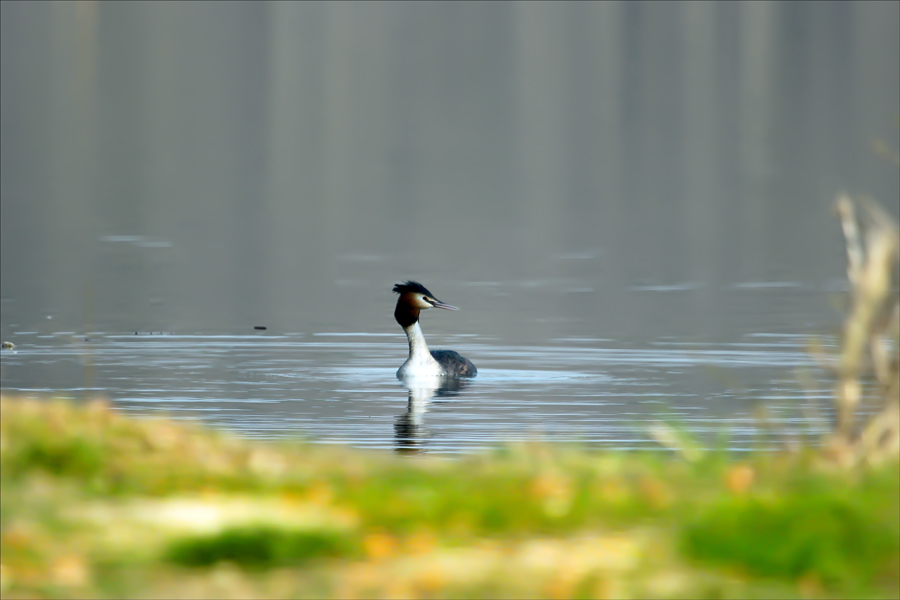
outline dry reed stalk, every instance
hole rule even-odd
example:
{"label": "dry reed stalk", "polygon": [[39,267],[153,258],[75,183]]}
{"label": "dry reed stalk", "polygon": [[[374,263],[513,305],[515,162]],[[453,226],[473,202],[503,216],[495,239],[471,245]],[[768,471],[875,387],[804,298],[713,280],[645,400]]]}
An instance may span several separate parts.
{"label": "dry reed stalk", "polygon": [[[826,441],[825,450],[827,455],[848,466],[862,462],[877,463],[900,455],[900,326],[900,299],[897,292],[900,263],[900,229],[890,216],[874,202],[864,199],[858,202],[865,218],[862,236],[857,221],[855,204],[848,195],[840,195],[837,203],[848,254],[848,279],[851,285],[851,305],[844,325],[842,342],[837,364],[837,382],[834,398],[837,415],[835,430]],[[881,410],[857,428],[853,421],[862,397],[862,381],[870,372],[874,374],[879,396],[883,398]]]}

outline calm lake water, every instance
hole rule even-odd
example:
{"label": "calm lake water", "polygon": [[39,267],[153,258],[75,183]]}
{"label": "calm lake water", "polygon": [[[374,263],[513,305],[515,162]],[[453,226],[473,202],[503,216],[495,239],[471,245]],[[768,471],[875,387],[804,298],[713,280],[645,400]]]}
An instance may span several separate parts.
{"label": "calm lake water", "polygon": [[[811,338],[830,348],[840,327],[846,258],[833,203],[839,191],[874,197],[897,217],[900,177],[892,157],[900,145],[900,2],[630,2],[476,3],[230,2],[226,3],[24,2],[0,2],[0,337],[17,345],[0,355],[3,392],[108,396],[117,410],[140,416],[165,413],[260,438],[303,436],[324,443],[454,453],[519,439],[578,441],[615,448],[648,447],[647,425],[661,418],[676,420],[711,444],[724,432],[738,451],[761,443],[758,407],[769,406],[771,421],[793,433],[823,431],[804,403],[823,404],[832,383],[805,350]],[[456,349],[477,364],[479,377],[457,390],[407,390],[393,375],[407,354],[406,340],[393,318],[393,283],[416,279],[460,312],[429,311],[422,320],[430,347]]]}
{"label": "calm lake water", "polygon": [[[616,449],[655,448],[647,429],[660,420],[672,420],[708,444],[724,443],[733,450],[771,447],[775,440],[809,440],[823,433],[830,423],[828,380],[807,352],[812,335],[759,332],[740,335],[733,342],[703,343],[667,336],[642,345],[589,337],[550,338],[534,345],[511,345],[479,334],[429,335],[432,347],[453,347],[476,362],[480,374],[455,389],[409,390],[394,376],[407,351],[403,333],[318,332],[314,333],[249,332],[239,335],[196,335],[145,332],[119,333],[31,332],[14,330],[11,337],[18,347],[2,354],[3,389],[36,395],[62,393],[78,398],[100,393],[113,399],[115,409],[138,416],[166,414],[177,419],[195,419],[254,438],[270,439],[295,437],[374,448],[450,453],[479,449],[510,441],[535,440],[574,442]],[[786,296],[785,286],[750,286],[732,290],[733,295]],[[443,315],[423,313],[424,327],[448,324]],[[660,296],[679,292],[641,290],[643,294]],[[828,337],[815,336],[826,347],[834,347]]]}

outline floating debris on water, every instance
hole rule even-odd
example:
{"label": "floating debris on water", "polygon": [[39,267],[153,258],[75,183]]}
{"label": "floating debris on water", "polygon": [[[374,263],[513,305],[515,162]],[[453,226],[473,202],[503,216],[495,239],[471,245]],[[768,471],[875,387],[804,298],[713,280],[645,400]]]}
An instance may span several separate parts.
{"label": "floating debris on water", "polygon": [[2,344],[2,349],[5,350],[11,350],[15,348],[15,344],[11,342],[7,341],[3,341]]}

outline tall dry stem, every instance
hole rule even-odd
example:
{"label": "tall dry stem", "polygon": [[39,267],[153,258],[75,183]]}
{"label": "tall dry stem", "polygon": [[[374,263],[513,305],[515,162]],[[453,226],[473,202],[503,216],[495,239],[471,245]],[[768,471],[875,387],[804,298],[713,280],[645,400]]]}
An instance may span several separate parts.
{"label": "tall dry stem", "polygon": [[[856,206],[849,196],[841,195],[836,202],[846,242],[848,261],[848,277],[851,287],[851,304],[844,326],[840,353],[837,365],[837,383],[835,391],[836,427],[826,443],[826,452],[843,464],[852,465],[862,461],[877,462],[900,455],[900,354],[897,347],[900,334],[900,299],[897,292],[900,262],[900,229],[890,216],[873,201],[863,200],[859,202],[864,218],[864,227],[860,229],[856,216]],[[874,374],[879,394],[883,399],[880,411],[857,428],[854,422],[856,413],[862,399],[863,381],[870,372]]]}

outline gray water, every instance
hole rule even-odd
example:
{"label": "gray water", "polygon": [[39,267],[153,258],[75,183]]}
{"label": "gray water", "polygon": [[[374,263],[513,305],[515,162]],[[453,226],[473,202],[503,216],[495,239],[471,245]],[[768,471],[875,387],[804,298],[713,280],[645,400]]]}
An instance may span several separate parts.
{"label": "gray water", "polygon": [[[109,397],[115,409],[139,416],[169,414],[259,438],[302,436],[319,442],[452,453],[477,449],[506,440],[544,439],[622,448],[648,447],[647,424],[672,418],[710,444],[727,433],[726,446],[739,450],[771,443],[759,418],[762,406],[784,434],[815,436],[827,427],[830,377],[806,351],[810,339],[833,349],[846,295],[844,246],[832,206],[838,192],[872,196],[897,216],[900,178],[891,156],[900,146],[900,4],[884,2],[560,3],[43,3],[6,1],[0,4],[0,336],[17,347],[0,355],[0,383],[4,392]],[[422,316],[430,347],[456,349],[477,364],[479,377],[457,390],[408,390],[393,376],[406,354],[406,341],[393,318],[392,284],[413,278],[462,311]]]}
{"label": "gray water", "polygon": [[647,430],[661,420],[673,421],[707,445],[721,445],[737,451],[772,447],[774,435],[781,442],[813,441],[829,427],[828,387],[817,378],[797,378],[817,370],[807,351],[808,338],[796,335],[751,333],[737,342],[712,344],[665,339],[640,345],[587,337],[549,339],[538,345],[506,345],[478,334],[433,336],[433,343],[455,348],[478,362],[479,376],[439,390],[409,389],[395,377],[396,368],[406,358],[403,334],[253,332],[240,335],[192,335],[138,332],[127,334],[57,332],[48,334],[15,331],[16,350],[3,352],[2,375],[5,389],[37,397],[61,393],[76,398],[103,395],[112,398],[116,409],[135,416],[165,414],[177,419],[194,419],[256,439],[296,438],[374,448],[451,453],[484,448],[511,441],[558,441],[621,449],[655,447]]}

